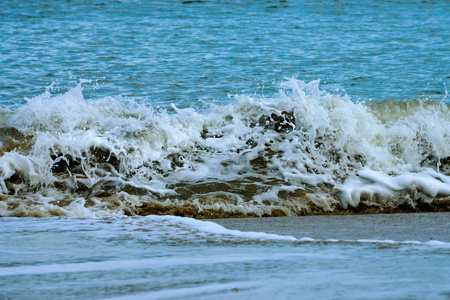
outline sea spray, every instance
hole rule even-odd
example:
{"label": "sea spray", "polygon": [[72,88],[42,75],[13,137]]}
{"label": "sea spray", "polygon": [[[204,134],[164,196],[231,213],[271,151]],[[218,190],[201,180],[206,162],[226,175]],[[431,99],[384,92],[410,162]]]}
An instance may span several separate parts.
{"label": "sea spray", "polygon": [[271,97],[261,96],[235,95],[233,103],[226,105],[210,105],[204,109],[172,107],[161,111],[120,96],[85,100],[81,83],[64,94],[52,95],[49,89],[15,110],[3,109],[2,113],[0,172],[1,216],[168,214],[199,217],[266,216],[363,212],[385,212],[403,210],[448,210],[450,193],[450,121],[448,104],[424,99],[419,100],[354,102],[346,95],[328,93],[319,88],[319,81],[305,82],[292,78],[283,83],[279,93]]}

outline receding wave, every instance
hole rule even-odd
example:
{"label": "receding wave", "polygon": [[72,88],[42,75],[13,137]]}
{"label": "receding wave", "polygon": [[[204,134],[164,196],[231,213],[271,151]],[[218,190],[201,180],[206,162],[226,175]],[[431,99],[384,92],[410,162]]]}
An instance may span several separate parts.
{"label": "receding wave", "polygon": [[0,113],[0,216],[44,216],[135,215],[160,214],[207,218],[257,216],[285,216],[319,214],[371,213],[409,211],[450,211],[450,117],[448,104],[424,99],[399,101],[390,100],[361,103],[351,101],[347,96],[320,91],[318,80],[307,83],[292,79],[286,81],[278,94],[272,97],[241,95],[235,96],[232,104],[212,105],[202,109],[186,108],[157,109],[119,97],[84,100],[81,83],[64,94],[52,95],[49,90],[16,109],[3,108]]}

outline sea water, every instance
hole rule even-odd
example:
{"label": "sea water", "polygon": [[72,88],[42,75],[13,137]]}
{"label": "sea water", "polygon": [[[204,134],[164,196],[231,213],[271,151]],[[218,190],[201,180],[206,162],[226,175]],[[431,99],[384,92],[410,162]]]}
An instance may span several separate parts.
{"label": "sea water", "polygon": [[[269,233],[229,230],[215,223],[174,216],[143,216],[139,217],[69,218],[32,218],[28,219],[12,218],[1,219],[0,236],[0,294],[7,299],[65,298],[70,299],[261,299],[315,299],[319,298],[336,299],[350,298],[363,299],[448,299],[450,292],[448,281],[450,274],[450,243],[434,240],[428,240],[428,236],[415,235],[418,240],[363,239],[341,239],[339,234],[324,239],[302,237],[303,227],[292,236]],[[448,212],[444,213],[447,219],[442,225],[447,231],[437,234],[448,237]],[[314,236],[321,233],[317,230],[308,234]],[[378,224],[379,228],[387,228],[385,224]],[[413,230],[422,231],[413,225]],[[358,235],[358,231],[353,229],[353,234]],[[348,225],[358,225],[349,221]]]}
{"label": "sea water", "polygon": [[[302,290],[304,297],[345,297],[449,297],[444,278],[448,277],[448,232],[438,241],[369,239],[314,239],[314,235],[289,237],[282,229],[277,236],[232,231],[188,218],[261,217],[333,214],[450,211],[450,123],[448,94],[450,50],[448,27],[450,8],[448,1],[423,2],[419,1],[257,1],[59,1],[5,2],[0,3],[0,215],[2,219],[0,296],[95,298],[119,296],[164,297],[202,296],[263,298],[275,295],[296,298]],[[358,266],[363,257],[374,258]],[[174,215],[184,217],[159,217],[154,215]]]}

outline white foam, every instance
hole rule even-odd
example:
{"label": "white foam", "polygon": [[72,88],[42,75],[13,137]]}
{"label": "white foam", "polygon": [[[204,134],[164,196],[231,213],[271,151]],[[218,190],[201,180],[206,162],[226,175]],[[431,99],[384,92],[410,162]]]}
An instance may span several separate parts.
{"label": "white foam", "polygon": [[356,208],[361,200],[362,194],[366,200],[371,200],[378,196],[386,196],[395,201],[394,192],[417,190],[433,198],[438,196],[442,197],[446,197],[450,196],[450,192],[449,177],[436,172],[436,171],[428,169],[424,171],[416,173],[410,173],[391,176],[365,168],[357,172],[355,176],[350,177],[338,188],[342,191],[341,196],[341,200],[344,206],[350,205]]}
{"label": "white foam", "polygon": [[190,218],[171,216],[150,216],[146,218],[148,218],[151,220],[164,221],[168,221],[174,223],[182,224],[189,227],[191,229],[197,230],[203,233],[222,235],[230,235],[239,238],[249,239],[264,240],[275,240],[292,241],[296,241],[297,239],[291,236],[283,236],[274,234],[270,234],[262,232],[244,232],[236,230],[231,230],[227,229],[220,225],[216,223],[208,221],[201,221]]}
{"label": "white foam", "polygon": [[[25,199],[33,199],[36,208],[40,197],[33,197],[35,190],[44,195],[61,195],[56,200],[73,200],[84,196],[73,192],[78,188],[117,190],[136,190],[162,200],[177,196],[173,186],[213,182],[241,182],[257,177],[263,186],[266,182],[274,182],[246,201],[261,209],[249,213],[261,214],[263,206],[276,207],[289,215],[297,212],[281,205],[279,192],[294,193],[296,189],[311,190],[306,198],[316,197],[328,211],[332,209],[337,194],[344,208],[361,204],[394,207],[400,198],[414,206],[417,200],[408,196],[412,191],[425,194],[428,201],[450,196],[450,176],[440,170],[443,158],[450,157],[450,117],[448,104],[415,100],[409,101],[406,109],[396,102],[385,101],[378,105],[352,102],[347,96],[332,94],[320,90],[318,81],[306,82],[290,78],[283,85],[279,94],[272,97],[237,95],[234,103],[220,106],[211,105],[202,111],[192,108],[181,109],[172,104],[173,113],[163,110],[156,112],[150,105],[138,104],[121,96],[86,100],[83,95],[81,83],[63,94],[53,95],[48,90],[41,95],[27,100],[26,104],[14,111],[5,111],[5,127],[14,127],[26,136],[30,136],[31,148],[7,152],[0,159],[0,191],[2,195],[17,194]],[[53,168],[56,163],[69,164],[69,170],[57,175]],[[15,174],[24,181],[19,185],[7,184]],[[56,186],[66,186],[69,190],[55,193],[51,190]],[[196,202],[199,198],[186,199],[181,196],[176,201]],[[125,210],[121,209],[104,213],[119,214]],[[322,190],[323,183],[336,188]],[[234,198],[245,198],[238,193]],[[68,213],[72,207],[63,207]],[[145,202],[147,198],[143,197],[138,201]]]}

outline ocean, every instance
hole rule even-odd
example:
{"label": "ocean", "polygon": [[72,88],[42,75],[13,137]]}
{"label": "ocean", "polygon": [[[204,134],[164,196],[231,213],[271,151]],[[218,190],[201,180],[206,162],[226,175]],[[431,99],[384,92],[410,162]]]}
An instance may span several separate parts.
{"label": "ocean", "polygon": [[450,82],[450,2],[444,1],[222,1],[8,1],[0,3],[0,298],[91,298],[319,298],[449,298],[450,200],[450,100],[447,89]]}

